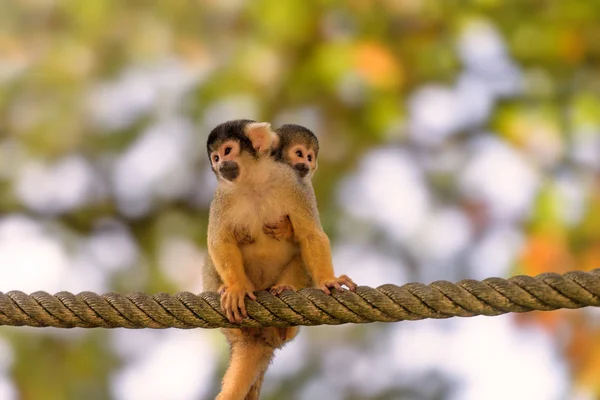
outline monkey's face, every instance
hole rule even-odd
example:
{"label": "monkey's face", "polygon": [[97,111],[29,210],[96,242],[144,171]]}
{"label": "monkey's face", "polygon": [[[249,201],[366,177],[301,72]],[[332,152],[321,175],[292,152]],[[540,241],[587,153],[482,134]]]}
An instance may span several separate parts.
{"label": "monkey's face", "polygon": [[269,152],[279,144],[279,137],[270,128],[270,124],[266,122],[257,122],[250,120],[232,120],[219,125],[212,130],[207,139],[207,153],[211,163],[211,167],[220,182],[237,183],[246,181],[256,174],[251,173],[263,155],[268,158]]}
{"label": "monkey's face", "polygon": [[233,139],[225,141],[210,153],[211,167],[219,179],[222,179],[231,182],[235,181],[240,176],[240,167],[238,162],[241,156],[241,147],[239,142]]}
{"label": "monkey's face", "polygon": [[306,144],[296,144],[291,146],[290,146],[285,156],[286,160],[295,170],[301,178],[307,177],[312,178],[315,172],[318,167],[317,163],[316,154],[313,148],[305,145]]}

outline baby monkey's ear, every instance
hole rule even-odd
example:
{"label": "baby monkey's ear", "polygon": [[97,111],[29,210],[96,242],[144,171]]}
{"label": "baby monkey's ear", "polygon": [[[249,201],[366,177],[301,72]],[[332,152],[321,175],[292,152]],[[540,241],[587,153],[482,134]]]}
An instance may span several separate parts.
{"label": "baby monkey's ear", "polygon": [[277,134],[270,129],[270,123],[266,122],[254,122],[245,126],[245,133],[252,143],[253,147],[259,154],[264,153],[277,146],[279,142],[279,138]]}

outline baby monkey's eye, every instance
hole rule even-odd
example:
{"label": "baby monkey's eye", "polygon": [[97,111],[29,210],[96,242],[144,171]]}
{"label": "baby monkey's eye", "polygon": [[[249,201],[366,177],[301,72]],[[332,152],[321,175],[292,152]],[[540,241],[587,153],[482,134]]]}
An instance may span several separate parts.
{"label": "baby monkey's eye", "polygon": [[215,163],[219,162],[219,156],[217,155],[216,154],[213,158],[213,159]]}
{"label": "baby monkey's eye", "polygon": [[297,150],[296,153],[297,156],[299,157],[303,157],[303,154],[301,150]]}
{"label": "baby monkey's eye", "polygon": [[309,162],[312,162],[312,155],[308,155],[307,158]]}
{"label": "baby monkey's eye", "polygon": [[225,155],[229,155],[232,149],[231,147],[226,147],[224,153]]}

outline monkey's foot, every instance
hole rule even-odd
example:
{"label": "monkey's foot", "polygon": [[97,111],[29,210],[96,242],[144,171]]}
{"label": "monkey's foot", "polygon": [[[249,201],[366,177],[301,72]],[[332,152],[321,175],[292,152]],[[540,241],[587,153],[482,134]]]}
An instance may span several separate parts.
{"label": "monkey's foot", "polygon": [[251,286],[247,287],[237,286],[228,286],[223,285],[219,288],[219,292],[221,295],[221,306],[226,315],[227,319],[231,322],[241,323],[243,318],[248,316],[245,306],[245,297],[247,296],[253,300],[257,300],[253,292],[253,288]]}
{"label": "monkey's foot", "polygon": [[289,219],[289,216],[284,216],[279,222],[270,224],[265,224],[263,227],[263,232],[268,236],[274,239],[279,241],[284,240],[291,240],[293,236],[293,228]]}
{"label": "monkey's foot", "polygon": [[278,285],[274,285],[270,290],[270,293],[274,295],[279,295],[284,292],[282,291],[289,290],[294,291],[298,290],[293,286],[292,285],[280,284],[276,284]]}
{"label": "monkey's foot", "polygon": [[352,280],[352,279],[345,275],[340,276],[340,277],[324,281],[317,285],[318,288],[327,294],[331,294],[330,289],[333,288],[337,289],[341,291],[343,290],[342,285],[347,286],[351,291],[355,291],[357,286]]}

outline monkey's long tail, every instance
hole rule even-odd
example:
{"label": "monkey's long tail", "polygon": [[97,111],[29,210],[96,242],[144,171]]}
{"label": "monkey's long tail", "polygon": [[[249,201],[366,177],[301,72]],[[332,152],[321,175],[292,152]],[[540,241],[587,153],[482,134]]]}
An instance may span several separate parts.
{"label": "monkey's long tail", "polygon": [[[299,327],[289,327],[285,328],[267,328],[261,330],[261,335],[267,344],[274,349],[279,349],[295,338],[299,331]],[[248,394],[244,400],[258,400],[264,379],[265,374],[269,364],[263,366],[264,368],[260,370],[257,379],[251,387]]]}
{"label": "monkey's long tail", "polygon": [[223,378],[221,392],[217,398],[219,400],[243,400],[247,398],[252,399],[252,395],[258,396],[261,386],[263,377],[274,355],[275,347],[267,343],[261,335],[249,330],[230,330],[238,332],[227,334],[230,342],[231,354],[229,366]]}
{"label": "monkey's long tail", "polygon": [[251,387],[247,395],[244,400],[258,400],[259,398],[262,386],[268,365],[265,368],[260,371],[258,376],[256,380]]}

